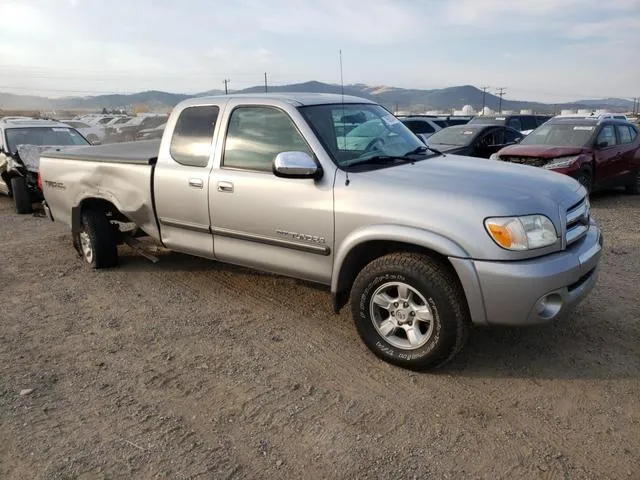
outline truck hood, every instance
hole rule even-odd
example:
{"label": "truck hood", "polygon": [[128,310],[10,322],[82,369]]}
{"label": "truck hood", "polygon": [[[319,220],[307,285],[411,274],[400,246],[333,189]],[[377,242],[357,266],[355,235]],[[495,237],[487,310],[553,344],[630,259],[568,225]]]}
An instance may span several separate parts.
{"label": "truck hood", "polygon": [[567,210],[585,197],[586,191],[577,181],[567,176],[535,167],[479,158],[447,154],[408,164],[404,164],[363,172],[349,172],[347,183],[344,171],[337,177],[334,190],[337,235],[373,225],[395,225],[427,231],[453,241],[465,251],[470,258],[490,260],[509,260],[529,258],[550,253],[555,248],[516,252],[507,251],[497,246],[485,231],[484,222],[489,217],[519,216],[537,214],[545,215],[553,222],[558,236],[562,235]]}
{"label": "truck hood", "polygon": [[547,159],[551,159],[561,157],[581,154],[587,152],[588,149],[581,147],[569,147],[545,145],[514,145],[503,148],[497,153],[501,158],[506,156],[523,157],[533,157]]}
{"label": "truck hood", "polygon": [[510,215],[527,213],[542,197],[559,204],[581,188],[578,182],[567,176],[534,167],[478,158],[448,154],[409,164],[377,170],[367,173],[376,177],[381,181],[403,189],[418,188],[425,191],[433,192],[438,191],[453,192],[457,195],[470,196],[479,200],[488,199],[513,207],[523,205]]}

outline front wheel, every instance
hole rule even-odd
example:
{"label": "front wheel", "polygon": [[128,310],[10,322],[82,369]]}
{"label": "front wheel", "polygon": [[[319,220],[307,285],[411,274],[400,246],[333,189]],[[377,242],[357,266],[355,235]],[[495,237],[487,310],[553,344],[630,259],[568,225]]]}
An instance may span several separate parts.
{"label": "front wheel", "polygon": [[591,193],[593,182],[592,176],[590,171],[586,169],[580,171],[577,176],[576,179],[582,186],[584,186],[587,191],[587,193]]}
{"label": "front wheel", "polygon": [[461,350],[467,338],[470,322],[466,299],[451,269],[427,256],[410,253],[397,253],[380,257],[366,266],[357,277],[352,290],[352,314],[360,336],[371,351],[379,357],[390,363],[410,369],[419,370],[438,367],[448,362]]}
{"label": "front wheel", "polygon": [[117,238],[116,231],[104,212],[99,209],[88,209],[82,212],[80,231],[74,236],[74,243],[80,254],[87,263],[96,269],[113,267],[117,265],[118,261],[117,252]]}
{"label": "front wheel", "polygon": [[11,188],[13,195],[16,211],[19,214],[27,214],[32,212],[32,202],[31,193],[28,188],[24,177],[19,176],[11,178]]}

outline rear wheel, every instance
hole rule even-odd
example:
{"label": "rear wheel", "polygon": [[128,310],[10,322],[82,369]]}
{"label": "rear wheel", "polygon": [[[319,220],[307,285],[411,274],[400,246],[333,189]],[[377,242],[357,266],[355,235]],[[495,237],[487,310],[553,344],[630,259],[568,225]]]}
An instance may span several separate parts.
{"label": "rear wheel", "polygon": [[88,209],[82,213],[81,224],[81,228],[74,238],[74,244],[85,261],[94,268],[98,269],[103,268],[107,268],[116,266],[118,262],[117,251],[117,237],[115,229],[107,217],[104,211],[97,209]]}
{"label": "rear wheel", "polygon": [[28,190],[25,178],[19,176],[11,178],[11,187],[13,195],[16,211],[19,214],[27,214],[32,212],[32,203],[31,192]]}
{"label": "rear wheel", "polygon": [[631,182],[626,186],[626,192],[630,194],[636,195],[640,194],[640,169],[636,169],[635,175]]}
{"label": "rear wheel", "polygon": [[352,314],[360,336],[371,351],[379,357],[390,363],[407,368],[419,370],[441,366],[453,358],[464,345],[468,332],[470,321],[465,297],[453,273],[445,266],[427,256],[409,253],[397,253],[384,256],[373,261],[362,270],[355,281],[351,294]]}

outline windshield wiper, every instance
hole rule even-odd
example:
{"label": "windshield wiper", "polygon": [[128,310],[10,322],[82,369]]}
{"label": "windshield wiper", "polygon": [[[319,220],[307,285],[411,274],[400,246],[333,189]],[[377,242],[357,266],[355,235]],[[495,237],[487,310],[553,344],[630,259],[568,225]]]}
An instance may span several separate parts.
{"label": "windshield wiper", "polygon": [[414,150],[406,153],[405,156],[413,155],[417,154],[422,153],[426,150],[430,150],[435,153],[439,155],[443,155],[445,154],[438,150],[426,145],[416,147]]}
{"label": "windshield wiper", "polygon": [[385,164],[394,162],[398,161],[404,163],[412,163],[416,160],[411,159],[406,156],[377,155],[364,159],[362,159],[351,162],[344,166],[350,167],[357,165],[373,163],[371,164]]}

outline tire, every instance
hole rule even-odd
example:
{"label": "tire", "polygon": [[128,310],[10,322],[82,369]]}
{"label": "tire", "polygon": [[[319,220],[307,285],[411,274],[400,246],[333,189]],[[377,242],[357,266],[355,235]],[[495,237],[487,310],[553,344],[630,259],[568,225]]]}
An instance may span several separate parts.
{"label": "tire", "polygon": [[[457,279],[451,270],[428,256],[411,253],[395,253],[378,258],[367,265],[358,275],[351,291],[352,315],[360,336],[369,349],[376,355],[389,363],[413,370],[422,370],[439,367],[450,361],[464,346],[471,323],[466,300]],[[389,308],[380,307],[380,298],[384,304],[390,298]]]}
{"label": "tire", "polygon": [[632,195],[636,195],[640,194],[640,169],[636,169],[635,175],[632,181],[626,187],[626,191],[627,193]]}
{"label": "tire", "polygon": [[580,184],[586,188],[588,194],[590,194],[592,190],[593,184],[593,180],[592,176],[591,171],[587,169],[583,169],[577,175],[576,179]]}
{"label": "tire", "polygon": [[28,190],[25,177],[11,177],[11,187],[13,195],[16,211],[19,214],[27,214],[32,212],[32,203],[31,192]]}
{"label": "tire", "polygon": [[91,267],[97,269],[114,267],[118,264],[117,247],[117,237],[115,229],[107,217],[104,211],[97,209],[88,209],[82,212],[81,219],[81,228],[74,238],[74,244],[82,257]]}

